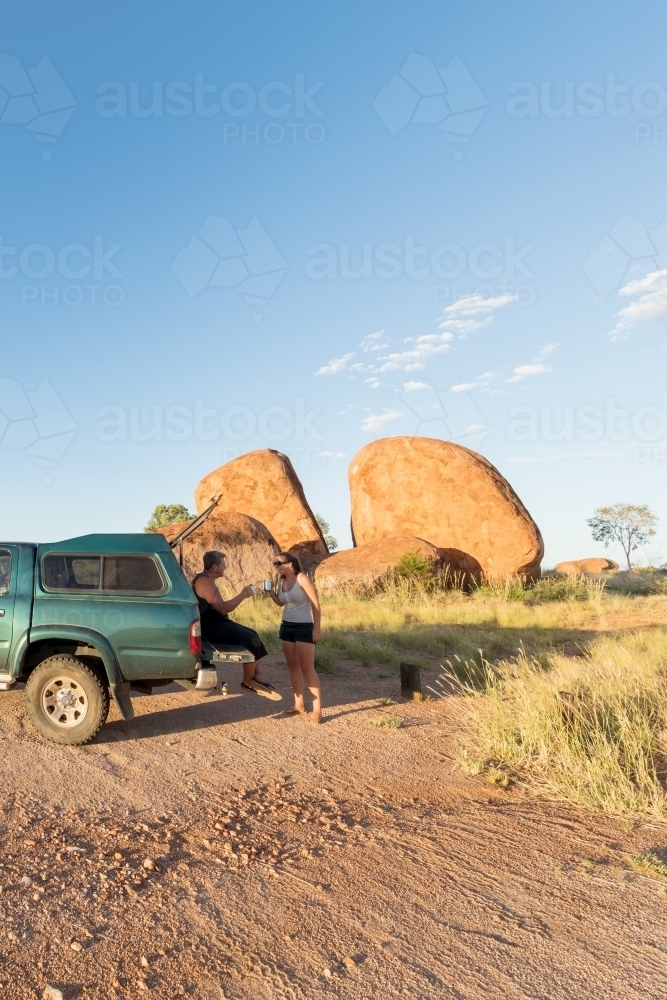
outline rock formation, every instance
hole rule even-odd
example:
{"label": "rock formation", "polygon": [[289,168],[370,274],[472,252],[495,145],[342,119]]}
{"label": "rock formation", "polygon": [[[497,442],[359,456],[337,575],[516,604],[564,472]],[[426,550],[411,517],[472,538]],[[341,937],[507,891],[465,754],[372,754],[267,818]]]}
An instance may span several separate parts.
{"label": "rock formation", "polygon": [[220,497],[218,509],[243,513],[265,525],[282,550],[295,552],[300,555],[326,555],[328,551],[321,531],[305,497],[302,485],[288,457],[272,449],[264,449],[251,452],[234,459],[205,476],[195,489],[195,500],[198,513],[203,513],[216,497]]}
{"label": "rock formation", "polygon": [[375,543],[337,552],[322,561],[315,571],[315,580],[318,587],[324,592],[342,585],[357,585],[372,586],[376,584],[390,571],[397,569],[402,557],[409,553],[418,553],[434,571],[443,565],[442,555],[437,547],[417,537],[386,538]]}
{"label": "rock formation", "polygon": [[431,438],[401,436],[381,439],[366,446],[352,459],[349,470],[352,512],[352,529],[355,546],[365,546],[388,538],[412,535],[430,542],[455,561],[454,569],[477,565],[486,578],[505,578],[515,575],[531,578],[539,576],[544,544],[539,529],[510,485],[492,464],[482,456],[460,445]]}
{"label": "rock formation", "polygon": [[555,572],[565,575],[598,574],[607,571],[619,569],[619,565],[614,560],[603,558],[594,557],[585,559],[562,562],[555,566]]}
{"label": "rock formation", "polygon": [[[260,522],[244,514],[220,511],[216,507],[208,518],[183,540],[183,569],[189,581],[203,569],[202,558],[205,551],[218,550],[224,552],[227,557],[226,573],[221,584],[223,594],[237,593],[244,586],[249,583],[257,584],[266,579],[272,579],[276,573],[272,563],[275,554],[279,551],[279,547],[266,527]],[[162,529],[162,533],[171,543],[190,522],[182,522]],[[174,551],[178,559],[178,548]]]}

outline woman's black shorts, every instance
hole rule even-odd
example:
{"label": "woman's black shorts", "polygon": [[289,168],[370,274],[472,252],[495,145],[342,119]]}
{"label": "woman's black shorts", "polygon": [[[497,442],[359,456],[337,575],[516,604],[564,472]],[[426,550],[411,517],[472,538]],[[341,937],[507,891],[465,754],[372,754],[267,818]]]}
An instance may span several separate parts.
{"label": "woman's black shorts", "polygon": [[282,641],[293,642],[313,643],[313,623],[299,623],[282,621],[279,633],[279,637]]}
{"label": "woman's black shorts", "polygon": [[226,645],[242,646],[253,654],[257,661],[267,655],[267,651],[259,635],[253,630],[223,617],[214,622],[204,622],[202,629],[203,637],[210,642]]}

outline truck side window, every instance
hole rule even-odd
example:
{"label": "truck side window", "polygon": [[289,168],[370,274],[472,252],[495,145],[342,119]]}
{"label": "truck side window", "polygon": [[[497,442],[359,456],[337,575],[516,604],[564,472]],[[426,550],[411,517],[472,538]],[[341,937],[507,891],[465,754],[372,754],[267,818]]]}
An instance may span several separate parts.
{"label": "truck side window", "polygon": [[5,549],[0,549],[0,596],[4,596],[9,593],[10,585],[12,562],[12,557],[10,552]]}
{"label": "truck side window", "polygon": [[77,556],[52,554],[44,557],[42,567],[43,587],[47,590],[99,590],[100,586],[101,566],[101,556]]}
{"label": "truck side window", "polygon": [[151,557],[141,556],[104,556],[103,590],[130,593],[161,593],[164,589],[164,581],[156,563]]}

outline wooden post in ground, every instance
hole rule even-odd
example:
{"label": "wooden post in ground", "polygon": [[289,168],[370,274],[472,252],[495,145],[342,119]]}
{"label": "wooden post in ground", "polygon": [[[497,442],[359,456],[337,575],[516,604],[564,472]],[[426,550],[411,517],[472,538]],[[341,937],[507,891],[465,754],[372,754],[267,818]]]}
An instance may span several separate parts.
{"label": "wooden post in ground", "polygon": [[400,665],[401,687],[401,695],[405,698],[411,700],[421,700],[421,690],[420,667],[414,664],[402,662]]}

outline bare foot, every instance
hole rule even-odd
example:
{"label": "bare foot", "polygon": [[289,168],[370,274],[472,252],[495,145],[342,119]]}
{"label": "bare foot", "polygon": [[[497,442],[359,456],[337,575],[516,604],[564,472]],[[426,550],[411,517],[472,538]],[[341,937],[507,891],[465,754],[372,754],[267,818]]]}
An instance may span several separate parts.
{"label": "bare foot", "polygon": [[322,711],[313,711],[308,714],[308,722],[313,725],[317,725],[321,723],[322,719]]}
{"label": "bare foot", "polygon": [[301,715],[305,714],[305,709],[292,708],[283,710],[281,714],[288,716]]}

